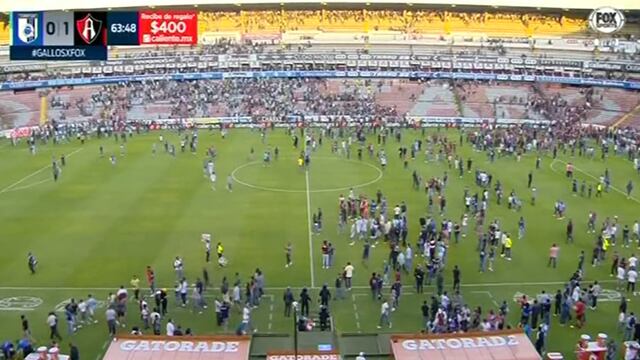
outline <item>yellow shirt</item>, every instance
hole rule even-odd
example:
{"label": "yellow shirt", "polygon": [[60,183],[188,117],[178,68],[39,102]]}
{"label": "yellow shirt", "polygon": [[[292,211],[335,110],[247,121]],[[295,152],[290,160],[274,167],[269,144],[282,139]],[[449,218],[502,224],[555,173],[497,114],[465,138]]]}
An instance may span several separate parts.
{"label": "yellow shirt", "polygon": [[217,252],[218,254],[222,254],[223,252],[223,247],[222,245],[218,245],[217,248]]}
{"label": "yellow shirt", "polygon": [[505,248],[510,249],[512,246],[512,241],[510,237],[507,237],[507,238],[505,242]]}
{"label": "yellow shirt", "polygon": [[136,278],[135,278],[131,280],[130,283],[132,285],[133,289],[139,289],[140,279]]}
{"label": "yellow shirt", "polygon": [[298,166],[302,166],[303,164],[303,159],[299,158],[298,161]]}

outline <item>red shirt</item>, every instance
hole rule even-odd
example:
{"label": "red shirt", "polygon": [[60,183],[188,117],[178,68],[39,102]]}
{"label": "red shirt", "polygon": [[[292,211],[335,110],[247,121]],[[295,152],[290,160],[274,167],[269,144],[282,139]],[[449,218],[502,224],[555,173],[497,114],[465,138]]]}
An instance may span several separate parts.
{"label": "red shirt", "polygon": [[322,253],[326,255],[327,253],[328,255],[328,245],[322,245]]}
{"label": "red shirt", "polygon": [[148,269],[146,273],[148,282],[151,283],[154,281],[155,277],[153,270],[149,269]]}
{"label": "red shirt", "polygon": [[576,315],[580,316],[583,315],[584,315],[586,308],[585,304],[581,301],[578,301],[575,306]]}

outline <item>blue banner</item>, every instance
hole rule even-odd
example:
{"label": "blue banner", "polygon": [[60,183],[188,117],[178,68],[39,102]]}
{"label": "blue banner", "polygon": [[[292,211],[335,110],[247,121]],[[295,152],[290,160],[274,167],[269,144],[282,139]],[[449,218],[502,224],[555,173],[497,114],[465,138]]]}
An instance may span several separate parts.
{"label": "blue banner", "polygon": [[10,46],[10,60],[32,60],[45,61],[58,60],[62,61],[79,60],[107,60],[107,48],[103,46],[21,46]]}
{"label": "blue banner", "polygon": [[[576,85],[610,87],[628,89],[640,89],[640,81],[627,81],[551,76],[515,75],[478,73],[446,72],[386,71],[243,71],[233,72],[181,73],[165,75],[150,74],[144,75],[123,75],[88,78],[59,79],[0,83],[0,90],[12,90],[66,86],[95,85],[124,82],[139,82],[147,80],[177,80],[181,81],[198,80],[211,80],[241,78],[391,78],[434,79],[496,80],[501,81],[528,82],[546,82]],[[25,51],[30,54],[34,48],[30,47],[18,47],[20,52]],[[104,47],[86,47],[87,51],[98,51]],[[27,59],[48,60],[52,59],[30,57]],[[14,47],[11,47],[13,61]],[[68,47],[53,47],[63,49]],[[70,47],[77,50],[79,47]]]}

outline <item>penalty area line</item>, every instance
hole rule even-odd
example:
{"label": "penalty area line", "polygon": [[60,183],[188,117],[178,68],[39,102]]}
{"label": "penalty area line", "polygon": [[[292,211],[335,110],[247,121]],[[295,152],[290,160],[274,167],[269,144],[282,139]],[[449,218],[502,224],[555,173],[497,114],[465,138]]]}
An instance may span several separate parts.
{"label": "penalty area line", "polygon": [[[637,203],[640,203],[640,200],[632,196],[627,197],[627,196],[626,192],[612,185],[611,184],[610,188],[615,191],[627,198],[629,200],[631,200]],[[583,174],[599,183],[600,179],[574,165],[574,170],[575,170]],[[550,167],[553,172],[561,174],[561,172],[557,170],[553,167],[554,162],[559,162],[565,165],[569,164],[565,161],[558,159],[553,159],[551,163],[549,165]]]}
{"label": "penalty area line", "polygon": [[[51,168],[51,165],[47,165],[43,167],[26,176],[10,185],[0,190],[0,194],[4,193],[11,190],[20,184],[34,176],[39,174],[47,169]],[[84,148],[78,148],[66,156],[70,157],[83,149]]]}

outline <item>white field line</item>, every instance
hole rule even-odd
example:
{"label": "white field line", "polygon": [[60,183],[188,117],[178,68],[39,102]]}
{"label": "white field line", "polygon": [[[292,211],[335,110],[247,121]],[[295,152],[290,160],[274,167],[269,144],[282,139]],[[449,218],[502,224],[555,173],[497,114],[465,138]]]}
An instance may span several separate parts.
{"label": "white field line", "polygon": [[[361,294],[352,294],[352,299],[354,312],[354,316],[356,321],[356,326],[358,330],[358,332],[361,332],[361,328],[358,310],[357,305],[356,297]],[[366,296],[366,295],[367,294],[363,295]]]}
{"label": "white field line", "polygon": [[271,331],[272,327],[273,318],[274,310],[274,299],[275,301],[274,295],[270,294],[266,294],[262,296],[270,299],[270,300],[269,312],[268,331]]}
{"label": "white field line", "polygon": [[[111,287],[58,287],[54,286],[38,287],[24,287],[14,286],[0,287],[0,291],[6,290],[27,291],[114,291],[119,288],[119,285],[115,285]],[[480,287],[497,287],[540,286],[563,285],[567,283],[566,281],[552,281],[548,282],[526,282],[478,283],[461,284],[461,287],[477,288]],[[606,279],[589,279],[588,281],[598,280],[599,283],[613,283],[617,282],[616,280]],[[287,287],[268,287],[264,290],[279,291],[287,290]],[[370,289],[370,286],[352,286],[353,289]],[[156,288],[172,288],[172,286],[161,286],[157,285]],[[303,286],[294,287],[290,289],[302,289]],[[148,290],[143,288],[140,291],[144,292]],[[403,291],[402,294],[409,294],[409,292]],[[359,296],[367,294],[355,294]],[[310,289],[321,289],[314,287]]]}
{"label": "white field line", "polygon": [[96,359],[96,360],[100,360],[105,353],[107,346],[109,343],[109,341],[107,341],[103,344],[101,353],[97,354]]}
{"label": "white field line", "polygon": [[[51,165],[47,165],[43,167],[26,176],[12,184],[0,190],[0,194],[1,194],[10,190],[32,177],[46,170],[51,168]],[[80,151],[84,148],[80,148],[75,150],[66,156],[66,157],[70,157]]]}
{"label": "white field line", "polygon": [[[309,260],[311,283],[311,288],[315,287],[314,261],[313,248],[313,242],[312,223],[310,191],[309,170],[307,167],[305,170],[306,202],[307,219],[308,227],[308,232],[309,254]],[[303,141],[305,141],[305,153],[306,151],[306,132],[303,137]]]}
{"label": "white field line", "polygon": [[311,287],[314,288],[315,286],[314,261],[313,250],[313,243],[312,239],[313,235],[312,233],[311,206],[310,196],[309,187],[310,189],[309,182],[309,173],[308,168],[305,172],[306,188],[306,203],[307,211],[308,231],[309,253],[309,258],[311,281]]}
{"label": "white field line", "polygon": [[471,291],[472,295],[473,293],[478,294],[484,294],[488,296],[496,307],[498,307],[500,306],[496,300],[495,299],[492,293],[488,291]]}
{"label": "white field line", "polygon": [[[600,182],[600,179],[585,171],[575,166],[574,165],[574,170],[575,170],[591,178],[597,182]],[[553,168],[553,165],[555,161],[562,163],[566,165],[568,163],[564,161],[557,159],[553,159],[549,166],[553,172],[560,173],[559,171]],[[626,192],[616,187],[611,185],[610,188],[624,196],[626,198],[628,197],[627,196]],[[640,199],[630,196],[628,199],[635,201],[636,203],[640,203]]]}
{"label": "white field line", "polygon": [[24,190],[31,188],[46,182],[52,181],[52,179],[49,178],[30,184],[22,186],[12,188],[4,192],[11,192],[15,191]]}

